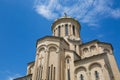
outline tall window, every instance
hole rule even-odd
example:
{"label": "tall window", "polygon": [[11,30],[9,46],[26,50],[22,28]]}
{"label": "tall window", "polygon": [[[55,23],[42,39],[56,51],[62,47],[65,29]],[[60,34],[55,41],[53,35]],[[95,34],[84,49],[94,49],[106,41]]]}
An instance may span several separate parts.
{"label": "tall window", "polygon": [[95,72],[95,76],[96,80],[99,80],[99,74],[96,70]]}
{"label": "tall window", "polygon": [[68,24],[66,24],[65,27],[65,36],[68,36]]}
{"label": "tall window", "polygon": [[54,79],[52,80],[55,80],[55,73],[56,75],[55,70],[56,70],[54,66]]}
{"label": "tall window", "polygon": [[50,80],[50,66],[48,69],[48,80]]}
{"label": "tall window", "polygon": [[75,48],[75,52],[76,50],[76,45],[74,46]]}
{"label": "tall window", "polygon": [[66,57],[66,61],[67,69],[67,77],[68,79],[66,80],[70,80],[70,57]]}
{"label": "tall window", "polygon": [[55,35],[55,29],[54,31],[54,37]]}
{"label": "tall window", "polygon": [[70,80],[70,69],[68,69],[68,80]]}
{"label": "tall window", "polygon": [[61,29],[59,25],[58,27],[58,35],[59,37],[61,33]]}
{"label": "tall window", "polygon": [[75,35],[75,26],[73,24],[73,35]]}
{"label": "tall window", "polygon": [[84,76],[81,74],[80,76],[80,80],[84,80]]}
{"label": "tall window", "polygon": [[67,63],[69,64],[69,59],[67,59]]}
{"label": "tall window", "polygon": [[53,70],[53,65],[51,65],[51,80],[52,80],[53,74],[52,76]]}

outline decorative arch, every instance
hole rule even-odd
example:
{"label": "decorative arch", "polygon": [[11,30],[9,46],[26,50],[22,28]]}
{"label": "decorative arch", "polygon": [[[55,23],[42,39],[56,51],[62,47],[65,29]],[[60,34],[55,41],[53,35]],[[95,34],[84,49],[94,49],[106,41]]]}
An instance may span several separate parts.
{"label": "decorative arch", "polygon": [[90,64],[88,69],[90,70],[94,67],[98,67],[102,68],[101,64],[97,62]]}
{"label": "decorative arch", "polygon": [[91,80],[104,80],[104,78],[101,64],[97,62],[90,64],[89,68],[91,76]]}
{"label": "decorative arch", "polygon": [[66,64],[70,64],[71,59],[70,55],[67,55],[65,58],[65,60]]}
{"label": "decorative arch", "polygon": [[53,46],[49,48],[50,53],[51,52],[55,51],[56,52],[57,51],[56,47],[53,47]]}
{"label": "decorative arch", "polygon": [[58,49],[58,46],[55,44],[49,44],[48,46],[48,50],[51,51],[56,51],[57,53]]}
{"label": "decorative arch", "polygon": [[70,58],[71,58],[70,55],[67,55],[65,58],[65,59]]}
{"label": "decorative arch", "polygon": [[76,74],[81,71],[85,71],[86,72],[87,71],[86,67],[82,66],[75,69],[75,74]]}
{"label": "decorative arch", "polygon": [[93,46],[90,46],[90,51],[95,51],[96,50],[96,46],[95,45],[91,45]]}
{"label": "decorative arch", "polygon": [[42,46],[38,47],[37,52],[38,50],[38,54],[39,53],[44,50],[46,49],[46,45],[40,45]]}
{"label": "decorative arch", "polygon": [[82,66],[75,69],[75,76],[76,80],[88,80],[87,75],[86,71],[87,73],[87,71],[86,67]]}
{"label": "decorative arch", "polygon": [[89,51],[88,48],[84,48],[83,51],[85,53],[87,53]]}
{"label": "decorative arch", "polygon": [[110,50],[106,48],[104,50],[105,53],[110,53]]}

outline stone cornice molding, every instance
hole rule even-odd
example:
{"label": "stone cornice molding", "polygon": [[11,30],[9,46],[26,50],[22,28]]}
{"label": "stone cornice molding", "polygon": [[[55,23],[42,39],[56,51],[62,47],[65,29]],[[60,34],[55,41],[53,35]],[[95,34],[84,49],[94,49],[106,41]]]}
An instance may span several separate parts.
{"label": "stone cornice molding", "polygon": [[78,31],[81,27],[80,28],[80,24],[76,19],[69,17],[61,17],[63,18],[56,19],[52,25],[52,31],[56,25],[60,22],[67,22],[65,21],[69,22],[68,21],[77,23],[78,27]]}
{"label": "stone cornice molding", "polygon": [[64,38],[52,36],[45,36],[45,37],[38,39],[36,43],[36,48],[38,44],[46,41],[50,41],[55,42],[56,41],[57,42],[61,42],[61,41],[65,43],[65,44],[69,46],[69,45],[64,39]]}

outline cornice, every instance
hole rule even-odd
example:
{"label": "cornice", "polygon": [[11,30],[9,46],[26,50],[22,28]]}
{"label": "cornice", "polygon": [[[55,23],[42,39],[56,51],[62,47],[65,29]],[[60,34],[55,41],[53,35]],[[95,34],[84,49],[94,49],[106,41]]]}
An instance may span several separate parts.
{"label": "cornice", "polygon": [[82,59],[74,61],[76,63],[80,61],[84,61],[90,59],[94,57],[105,55],[108,53],[102,53],[100,54],[95,55],[88,57],[86,57]]}
{"label": "cornice", "polygon": [[100,41],[96,39],[97,40],[94,40],[81,44],[80,47],[87,45],[93,44],[94,43],[106,45],[109,45],[112,49],[113,50],[112,44],[110,43],[104,42],[100,42]]}
{"label": "cornice", "polygon": [[65,42],[69,47],[69,44],[63,39],[65,38],[53,36],[45,36],[45,37],[38,39],[36,43],[36,47],[37,47],[38,43],[44,41],[49,41],[51,40],[54,41],[52,40],[60,42],[61,41]]}
{"label": "cornice", "polygon": [[62,17],[57,19],[56,19],[52,25],[52,30],[53,30],[57,22],[63,21],[66,20],[64,21],[69,20],[76,22],[79,26],[79,29],[81,25],[80,24],[78,21],[78,20],[75,19],[70,17]]}

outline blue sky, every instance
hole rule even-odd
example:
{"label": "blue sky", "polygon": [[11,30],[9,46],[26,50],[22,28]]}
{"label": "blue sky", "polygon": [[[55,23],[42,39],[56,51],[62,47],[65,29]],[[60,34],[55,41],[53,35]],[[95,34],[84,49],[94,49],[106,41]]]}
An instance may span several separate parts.
{"label": "blue sky", "polygon": [[0,79],[3,80],[11,80],[16,77],[25,75],[26,73],[27,63],[35,60],[36,45],[36,40],[47,35],[51,35],[52,34],[51,29],[51,24],[53,23],[54,19],[61,17],[64,13],[65,12],[70,16],[74,17],[74,18],[78,19],[81,24],[82,28],[81,29],[81,37],[83,42],[87,42],[92,40],[97,39],[103,42],[107,42],[112,44],[114,48],[114,54],[118,64],[120,70],[120,42],[120,1],[118,0],[64,0],[64,2],[61,0],[11,0],[0,0],[0,56]]}

